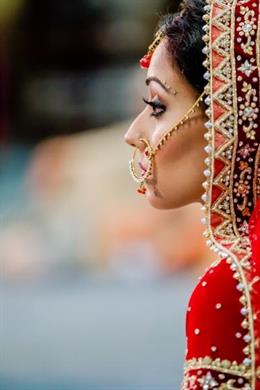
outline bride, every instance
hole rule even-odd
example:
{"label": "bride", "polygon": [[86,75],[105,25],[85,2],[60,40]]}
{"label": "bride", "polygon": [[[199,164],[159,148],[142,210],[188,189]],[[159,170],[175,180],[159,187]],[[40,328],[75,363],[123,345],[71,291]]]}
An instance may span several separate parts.
{"label": "bride", "polygon": [[125,140],[133,149],[133,157],[130,163],[131,174],[139,186],[138,192],[145,195],[153,206],[160,209],[172,209],[200,200],[205,216],[201,219],[206,228],[204,235],[208,244],[219,256],[219,260],[208,268],[191,296],[187,312],[187,345],[183,384],[183,389],[229,389],[260,390],[260,345],[259,341],[260,325],[260,209],[258,199],[260,195],[260,132],[259,125],[260,17],[259,0],[184,0],[177,14],[167,16],[162,22],[153,42],[140,62],[141,66],[147,69],[145,107],[132,124],[125,135]]}

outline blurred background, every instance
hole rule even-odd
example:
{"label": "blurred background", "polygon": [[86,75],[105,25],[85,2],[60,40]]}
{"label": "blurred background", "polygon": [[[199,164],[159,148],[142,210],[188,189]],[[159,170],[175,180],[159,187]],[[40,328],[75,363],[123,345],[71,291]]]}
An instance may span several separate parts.
{"label": "blurred background", "polygon": [[131,152],[122,139],[131,119],[142,109],[145,72],[139,69],[138,62],[150,42],[160,15],[176,9],[178,0],[0,0],[0,280],[0,390],[177,390],[180,386],[185,348],[185,313],[189,296],[199,276],[212,258],[203,242],[199,205],[195,204],[176,211],[158,211],[153,209],[136,192],[136,187],[128,173],[128,162]]}

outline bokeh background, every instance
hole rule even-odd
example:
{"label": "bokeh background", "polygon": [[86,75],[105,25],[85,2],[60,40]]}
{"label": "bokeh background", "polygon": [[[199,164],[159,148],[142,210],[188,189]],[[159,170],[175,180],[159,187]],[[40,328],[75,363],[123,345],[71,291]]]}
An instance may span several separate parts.
{"label": "bokeh background", "polygon": [[201,233],[199,205],[195,204],[176,211],[160,211],[152,209],[136,192],[136,187],[128,173],[128,163],[131,153],[130,148],[124,144],[123,136],[130,122],[143,106],[145,72],[139,69],[138,60],[145,52],[160,16],[177,8],[178,0],[0,0],[0,271],[0,390],[178,390],[181,383],[185,348],[185,313],[189,296],[199,276],[212,258],[205,246]]}

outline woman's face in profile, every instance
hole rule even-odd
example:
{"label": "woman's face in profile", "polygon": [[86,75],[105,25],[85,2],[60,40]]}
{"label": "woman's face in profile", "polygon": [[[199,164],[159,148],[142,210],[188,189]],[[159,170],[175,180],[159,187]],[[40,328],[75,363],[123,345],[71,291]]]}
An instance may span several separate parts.
{"label": "woman's face in profile", "polygon": [[[202,183],[204,179],[205,159],[207,155],[204,149],[207,143],[204,138],[206,117],[201,103],[190,116],[191,119],[186,121],[166,142],[158,152],[155,157],[151,176],[145,180],[146,196],[150,203],[155,207],[161,209],[177,208],[193,202],[199,201],[203,192]],[[137,147],[141,153],[141,164],[144,169],[148,167],[148,160],[144,153],[145,145],[139,138],[145,138],[154,149],[162,136],[179,122],[194,103],[199,95],[189,83],[176,64],[174,66],[163,39],[153,54],[147,74],[146,84],[147,84],[146,106],[133,122],[125,135],[125,140],[129,145]]]}

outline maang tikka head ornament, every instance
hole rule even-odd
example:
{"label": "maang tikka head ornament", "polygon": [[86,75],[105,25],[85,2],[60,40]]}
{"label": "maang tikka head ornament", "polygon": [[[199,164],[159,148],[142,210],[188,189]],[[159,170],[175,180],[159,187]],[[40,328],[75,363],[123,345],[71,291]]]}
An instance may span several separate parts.
{"label": "maang tikka head ornament", "polygon": [[163,34],[162,30],[158,30],[156,34],[155,33],[155,38],[151,44],[149,45],[147,53],[141,58],[139,62],[142,69],[146,69],[149,68],[150,62],[153,54],[156,48],[160,43],[164,37],[164,32]]}
{"label": "maang tikka head ornament", "polygon": [[[133,178],[139,185],[137,192],[141,194],[145,194],[146,190],[144,184],[146,179],[148,179],[153,173],[154,164],[154,160],[156,155],[171,136],[178,131],[185,122],[190,119],[190,115],[194,112],[196,107],[198,107],[203,100],[205,94],[204,90],[191,107],[176,124],[172,125],[169,129],[167,129],[159,141],[156,146],[152,147],[149,142],[149,141],[144,138],[140,138],[139,140],[144,146],[144,153],[147,158],[148,162],[148,166],[145,171],[141,168],[140,174],[138,171],[140,163],[137,161],[137,154],[139,149],[135,147],[132,158],[129,163],[130,172]],[[145,69],[149,68],[153,53],[158,46],[164,38],[165,35],[162,30],[158,30],[152,43],[148,48],[147,54],[146,54],[141,58],[140,63],[141,68]],[[177,91],[172,91],[172,94],[175,95]]]}

